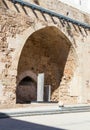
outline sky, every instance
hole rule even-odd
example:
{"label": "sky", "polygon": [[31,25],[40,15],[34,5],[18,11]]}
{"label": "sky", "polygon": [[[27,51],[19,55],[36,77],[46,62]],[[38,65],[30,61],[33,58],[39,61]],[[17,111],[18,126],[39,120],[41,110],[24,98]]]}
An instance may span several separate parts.
{"label": "sky", "polygon": [[90,14],[90,0],[59,0],[73,6],[76,8],[80,9],[81,10]]}

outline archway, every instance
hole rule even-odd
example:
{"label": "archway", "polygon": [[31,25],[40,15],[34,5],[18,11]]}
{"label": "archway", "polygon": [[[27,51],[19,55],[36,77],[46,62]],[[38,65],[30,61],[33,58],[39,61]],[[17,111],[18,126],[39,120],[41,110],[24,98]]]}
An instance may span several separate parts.
{"label": "archway", "polygon": [[16,93],[17,97],[16,102],[19,103],[30,103],[32,101],[36,101],[37,93],[36,83],[31,77],[27,76],[21,80],[17,87],[17,89]]}
{"label": "archway", "polygon": [[[58,101],[59,99],[59,88],[62,82],[64,83],[64,86],[66,86],[67,82],[69,82],[74,72],[75,64],[75,60],[74,51],[72,46],[70,42],[64,34],[58,29],[56,27],[50,26],[51,27],[46,27],[35,32],[28,38],[22,50],[19,61],[18,66],[18,76],[20,75],[26,71],[31,71],[37,75],[39,74],[37,73],[44,73],[45,75],[45,85],[51,85],[51,100],[54,101]],[[65,82],[63,82],[63,78],[61,77],[65,77]],[[17,90],[19,91],[19,85]],[[71,64],[72,62],[72,66]]]}

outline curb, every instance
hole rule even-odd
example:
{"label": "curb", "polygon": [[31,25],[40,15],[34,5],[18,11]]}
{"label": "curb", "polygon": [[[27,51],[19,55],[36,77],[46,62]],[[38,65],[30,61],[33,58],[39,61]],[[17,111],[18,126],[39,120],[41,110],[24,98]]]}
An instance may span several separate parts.
{"label": "curb", "polygon": [[28,111],[20,111],[6,112],[0,112],[0,118],[5,118],[16,117],[25,116],[29,116],[44,115],[58,114],[71,113],[86,112],[90,112],[90,106],[85,106],[81,107],[60,107],[57,109],[51,110],[53,109],[49,110],[51,109],[47,110],[42,110]]}

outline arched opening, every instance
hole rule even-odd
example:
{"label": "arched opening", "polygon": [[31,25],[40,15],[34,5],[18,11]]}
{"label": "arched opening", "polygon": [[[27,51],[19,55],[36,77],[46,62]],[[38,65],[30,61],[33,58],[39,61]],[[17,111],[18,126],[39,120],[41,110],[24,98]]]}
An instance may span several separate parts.
{"label": "arched opening", "polygon": [[23,78],[20,82],[17,87],[16,96],[17,94],[16,98],[17,96],[16,102],[19,103],[30,103],[32,101],[36,101],[36,97],[37,93],[36,83],[31,77],[27,76]]}
{"label": "arched opening", "polygon": [[[59,89],[61,86],[61,92],[62,94],[62,88],[63,90],[62,83],[67,92],[65,93],[66,95],[61,94],[61,97],[68,95],[67,83],[70,81],[73,75],[75,67],[75,56],[73,48],[70,42],[64,34],[58,29],[56,27],[50,26],[51,27],[46,27],[35,32],[28,38],[22,50],[19,61],[18,66],[18,73],[17,77],[26,71],[31,71],[37,75],[39,74],[37,73],[44,73],[45,75],[45,85],[51,85],[51,100],[54,101],[59,101],[59,93],[60,95]],[[17,88],[17,92],[18,92],[20,88],[20,83]],[[25,80],[27,79],[22,79]],[[17,79],[18,81],[18,78]]]}

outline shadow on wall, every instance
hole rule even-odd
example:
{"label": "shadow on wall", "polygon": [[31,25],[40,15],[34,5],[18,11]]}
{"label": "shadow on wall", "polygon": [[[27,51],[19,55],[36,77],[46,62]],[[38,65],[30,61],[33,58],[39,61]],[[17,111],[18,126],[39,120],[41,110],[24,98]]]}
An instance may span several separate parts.
{"label": "shadow on wall", "polygon": [[4,113],[0,113],[0,130],[63,130],[65,129],[51,127],[42,125],[29,122],[19,120],[10,118],[9,116]]}

